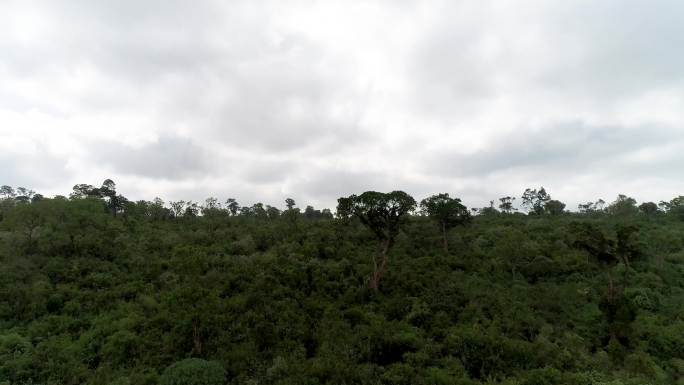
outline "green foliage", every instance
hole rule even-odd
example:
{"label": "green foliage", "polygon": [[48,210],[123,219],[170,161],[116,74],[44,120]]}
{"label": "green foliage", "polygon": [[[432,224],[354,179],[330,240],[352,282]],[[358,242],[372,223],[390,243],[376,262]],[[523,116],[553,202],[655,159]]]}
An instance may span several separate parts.
{"label": "green foliage", "polygon": [[637,203],[635,199],[622,194],[620,194],[615,201],[610,204],[606,209],[608,213],[612,215],[624,217],[634,215],[638,212],[638,208],[636,204]]}
{"label": "green foliage", "polygon": [[225,371],[220,363],[194,358],[190,358],[175,363],[165,369],[160,378],[160,385],[220,385],[225,383]]}
{"label": "green foliage", "polygon": [[[545,214],[547,204],[551,201],[551,197],[546,191],[543,186],[539,190],[527,188],[522,196],[522,206],[526,208],[531,213],[538,215]],[[558,201],[555,201],[557,206]]]}
{"label": "green foliage", "polygon": [[564,203],[557,200],[548,200],[544,206],[544,212],[549,215],[559,215],[563,213],[566,205]]}
{"label": "green foliage", "polygon": [[438,223],[442,232],[444,249],[448,254],[448,248],[447,231],[456,226],[468,224],[471,220],[471,216],[467,208],[462,204],[460,199],[456,198],[452,198],[447,194],[443,193],[432,196],[422,200],[420,204],[422,213],[428,216]]}
{"label": "green foliage", "polygon": [[448,194],[443,194],[437,194],[422,200],[420,204],[422,212],[437,221],[442,225],[448,228],[468,223],[471,219],[470,214],[459,198],[450,198]]}
{"label": "green foliage", "polygon": [[[341,199],[336,219],[327,210],[297,209],[292,200],[283,212],[265,205],[238,206],[234,199],[224,204],[212,197],[200,205],[183,201],[176,212],[159,199],[125,203],[112,209],[115,185],[108,182],[101,187],[78,185],[72,198],[15,199],[30,195],[28,190],[5,189],[0,208],[0,384],[471,384],[684,384],[684,223],[676,216],[677,198],[652,215],[623,198],[606,213],[598,203],[579,213],[553,209],[554,200],[546,200],[541,215],[502,214],[492,205],[471,218],[459,200],[440,194],[422,201],[425,215],[411,215],[416,202],[405,193],[365,193]],[[368,279],[381,264],[383,247],[393,243],[385,255],[392,258],[380,287],[369,290]],[[446,233],[450,252],[444,253],[439,218],[445,218],[449,226],[469,222]]]}

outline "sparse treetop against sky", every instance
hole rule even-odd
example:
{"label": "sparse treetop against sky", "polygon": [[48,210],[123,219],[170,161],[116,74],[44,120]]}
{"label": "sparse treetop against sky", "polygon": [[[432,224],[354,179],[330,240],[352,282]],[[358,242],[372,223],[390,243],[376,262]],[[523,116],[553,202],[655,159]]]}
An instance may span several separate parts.
{"label": "sparse treetop against sky", "polygon": [[300,203],[333,208],[338,197],[369,190],[404,190],[418,198],[444,191],[475,207],[504,195],[520,196],[525,188],[542,186],[573,209],[578,202],[600,198],[610,201],[619,193],[654,202],[684,193],[684,2],[678,1],[282,1],[56,1],[4,0],[0,5],[0,184],[27,186],[46,195],[67,194],[75,183],[100,184],[106,177],[117,181],[120,192],[132,199],[194,199],[235,197],[244,205],[259,201],[280,206],[287,196]]}

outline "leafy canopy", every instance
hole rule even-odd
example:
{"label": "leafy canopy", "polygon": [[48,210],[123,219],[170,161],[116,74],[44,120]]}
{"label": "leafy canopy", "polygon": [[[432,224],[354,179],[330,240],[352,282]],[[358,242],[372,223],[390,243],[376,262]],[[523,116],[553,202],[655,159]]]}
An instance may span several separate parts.
{"label": "leafy canopy", "polygon": [[471,219],[471,216],[467,208],[461,202],[460,198],[451,198],[448,193],[440,193],[422,200],[420,204],[421,212],[437,221],[447,228],[450,228],[468,223]]}
{"label": "leafy canopy", "polygon": [[368,191],[358,195],[352,195],[348,197],[338,199],[337,215],[341,218],[348,218],[352,216],[356,217],[365,225],[381,240],[393,240],[398,233],[400,224],[403,219],[416,208],[416,202],[414,198],[402,191],[393,191],[389,193],[384,193],[372,191]]}

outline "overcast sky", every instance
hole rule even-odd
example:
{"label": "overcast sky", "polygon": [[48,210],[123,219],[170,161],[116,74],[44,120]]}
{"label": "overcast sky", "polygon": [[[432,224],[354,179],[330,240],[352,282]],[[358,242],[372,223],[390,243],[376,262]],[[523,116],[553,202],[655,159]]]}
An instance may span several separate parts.
{"label": "overcast sky", "polygon": [[204,200],[207,196],[234,197],[245,206],[258,201],[282,207],[287,196],[299,204],[333,208],[338,197],[369,190],[405,190],[419,199],[440,191],[461,197],[471,207],[505,195],[520,196],[525,188],[542,186],[574,210],[579,202],[602,198],[610,202],[621,192],[642,200],[662,201],[684,193],[684,1],[546,1],[166,1],[57,1],[3,0],[0,4],[0,184],[29,187],[46,195],[68,194],[75,183],[98,184],[111,177],[129,199]]}

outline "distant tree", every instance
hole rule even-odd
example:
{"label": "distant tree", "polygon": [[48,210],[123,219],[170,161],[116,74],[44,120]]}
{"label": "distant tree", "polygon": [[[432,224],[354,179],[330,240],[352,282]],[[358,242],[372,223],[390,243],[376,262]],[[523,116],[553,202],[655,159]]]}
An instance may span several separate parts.
{"label": "distant tree", "polygon": [[[604,315],[607,325],[605,340],[609,340],[608,344],[615,346],[629,346],[630,324],[636,317],[632,302],[625,296],[625,292],[631,260],[640,254],[637,237],[639,228],[629,225],[619,224],[616,228],[617,242],[607,237],[596,224],[586,223],[571,223],[570,232],[575,238],[574,245],[587,251],[594,260],[607,276],[608,288],[606,296],[599,301],[598,307]],[[623,287],[615,287],[612,275],[612,269],[619,262],[623,262]]]}
{"label": "distant tree", "polygon": [[185,211],[186,202],[184,200],[181,200],[177,201],[173,201],[169,202],[170,205],[174,215],[177,218],[181,217]]}
{"label": "distant tree", "polygon": [[566,206],[565,203],[561,202],[557,200],[550,200],[545,203],[544,208],[544,212],[549,215],[559,215],[563,213]]}
{"label": "distant tree", "polygon": [[110,179],[106,179],[98,190],[99,196],[105,200],[108,210],[113,216],[116,216],[118,212],[122,211],[127,200],[122,196],[117,194],[116,189],[116,185],[114,181]]}
{"label": "distant tree", "polygon": [[16,194],[14,190],[11,186],[6,185],[2,185],[0,188],[0,195],[2,195],[2,197],[6,199],[13,198],[17,195]]}
{"label": "distant tree", "polygon": [[679,219],[684,221],[684,196],[678,196],[669,201],[670,202],[661,201],[659,205],[668,215],[673,216]]}
{"label": "distant tree", "polygon": [[291,198],[286,198],[285,202],[287,209],[283,211],[282,216],[286,218],[292,225],[296,224],[298,220],[300,211],[299,208],[295,208],[296,202]]}
{"label": "distant tree", "polygon": [[652,216],[657,214],[659,210],[659,208],[657,204],[653,202],[645,202],[638,206],[639,211],[643,214],[648,216]]}
{"label": "distant tree", "polygon": [[586,203],[582,203],[578,204],[578,211],[583,214],[588,213],[591,211],[593,204],[593,202],[588,202]]}
{"label": "distant tree", "polygon": [[440,227],[442,235],[442,240],[445,253],[449,252],[448,246],[447,231],[452,228],[460,225],[464,225],[470,222],[471,216],[466,206],[464,206],[459,198],[451,198],[448,193],[434,195],[422,200],[420,204],[421,211],[437,222]]}
{"label": "distant tree", "polygon": [[237,215],[240,209],[239,203],[237,202],[235,198],[228,198],[226,201],[226,206],[231,215],[233,216]]}
{"label": "distant tree", "polygon": [[200,213],[200,209],[199,205],[195,202],[191,201],[187,201],[185,205],[185,209],[183,213],[184,218],[185,217],[195,217]]}
{"label": "distant tree", "polygon": [[490,200],[489,204],[490,205],[485,207],[479,208],[472,208],[471,211],[475,214],[484,216],[488,216],[495,215],[499,213],[495,206],[494,200]]}
{"label": "distant tree", "polygon": [[529,213],[533,213],[537,215],[541,215],[545,213],[544,209],[547,202],[551,200],[551,196],[547,193],[543,186],[539,190],[527,188],[522,196],[522,205]]}
{"label": "distant tree", "polygon": [[285,200],[286,206],[288,210],[292,210],[296,204],[294,200],[291,198],[286,198]]}
{"label": "distant tree", "polygon": [[624,285],[627,284],[628,273],[631,266],[631,261],[641,254],[637,237],[638,237],[639,228],[637,226],[621,224],[617,226],[616,232],[617,236],[616,254],[622,262],[624,266]]}
{"label": "distant tree", "polygon": [[388,264],[388,252],[393,245],[403,223],[406,218],[416,207],[416,201],[409,195],[402,191],[395,191],[388,193],[383,193],[372,191],[367,191],[358,196],[354,195],[338,199],[337,214],[339,218],[348,218],[353,216],[357,218],[374,233],[379,242],[377,257],[373,256],[374,269],[369,281],[369,286],[377,291]]}
{"label": "distant tree", "polygon": [[321,216],[325,219],[332,219],[333,217],[333,215],[330,209],[326,208],[321,211]]}
{"label": "distant tree", "polygon": [[256,203],[249,209],[250,215],[260,219],[266,219],[268,218],[268,214],[265,208],[264,207],[263,203],[259,202],[257,203]]}
{"label": "distant tree", "polygon": [[278,208],[268,205],[266,207],[266,213],[269,219],[274,219],[278,218],[281,214],[280,210]]}
{"label": "distant tree", "polygon": [[313,219],[317,217],[317,214],[320,214],[320,212],[314,209],[314,207],[310,205],[307,205],[304,211],[304,217],[308,219]]}
{"label": "distant tree", "polygon": [[95,188],[91,185],[87,184],[78,184],[73,186],[72,192],[69,197],[72,199],[82,199],[88,197],[100,197],[99,189]]}
{"label": "distant tree", "polygon": [[17,202],[22,203],[30,203],[32,198],[35,193],[33,190],[28,189],[24,187],[17,187],[16,191],[16,195],[14,198]]}
{"label": "distant tree", "polygon": [[35,245],[35,238],[38,230],[45,222],[45,217],[47,213],[45,209],[36,205],[19,205],[12,210],[8,219],[9,224],[18,229],[23,236],[25,243],[27,252],[32,251]]}
{"label": "distant tree", "polygon": [[37,193],[33,195],[31,199],[31,203],[35,203],[40,201],[44,199],[44,196],[42,194],[38,193]]}
{"label": "distant tree", "polygon": [[602,199],[600,199],[595,202],[588,202],[583,204],[579,204],[578,207],[579,212],[583,214],[593,214],[598,213],[603,211],[603,208],[606,202]]}
{"label": "distant tree", "polygon": [[227,211],[222,208],[220,203],[217,198],[213,197],[205,198],[205,203],[201,206],[200,210],[205,220],[206,227],[211,235],[213,236],[216,230],[220,227],[228,213]]}
{"label": "distant tree", "polygon": [[157,197],[151,202],[148,202],[147,209],[147,214],[151,219],[156,220],[160,220],[170,218],[174,214],[168,208],[164,207],[165,205],[164,201],[161,198]]}
{"label": "distant tree", "polygon": [[612,276],[609,269],[618,262],[618,258],[615,254],[615,242],[606,236],[600,228],[593,224],[584,222],[575,222],[570,225],[570,232],[574,237],[573,246],[580,249],[585,250],[595,263],[603,269],[607,273],[609,289],[608,288],[609,297],[612,298],[614,293],[614,286]]}
{"label": "distant tree", "polygon": [[604,210],[605,202],[603,199],[599,198],[594,204],[594,209],[597,211],[602,211]]}
{"label": "distant tree", "polygon": [[202,209],[215,210],[221,209],[221,204],[216,197],[210,197],[205,199],[205,203]]}
{"label": "distant tree", "polygon": [[635,199],[622,194],[620,194],[615,201],[610,204],[607,208],[608,213],[612,215],[619,216],[627,216],[637,214],[638,210]]}
{"label": "distant tree", "polygon": [[103,181],[102,185],[99,191],[102,196],[112,196],[116,194],[116,185],[114,181],[110,179],[105,179],[107,180]]}
{"label": "distant tree", "polygon": [[637,237],[639,229],[637,226],[631,225],[620,224],[616,226],[616,241],[607,237],[596,225],[588,223],[573,223],[570,228],[571,232],[575,237],[574,245],[586,251],[608,272],[609,278],[609,292],[611,296],[614,294],[614,287],[609,268],[622,261],[624,267],[624,283],[626,286],[628,271],[631,265],[631,261],[641,255]]}
{"label": "distant tree", "polygon": [[241,206],[239,210],[239,215],[242,216],[249,217],[247,216],[252,216],[253,214],[252,208],[251,208],[248,206]]}
{"label": "distant tree", "polygon": [[509,214],[513,212],[513,211],[517,211],[517,209],[513,207],[513,202],[515,199],[515,197],[506,196],[506,197],[499,198],[500,203],[499,205],[499,209],[501,212]]}

